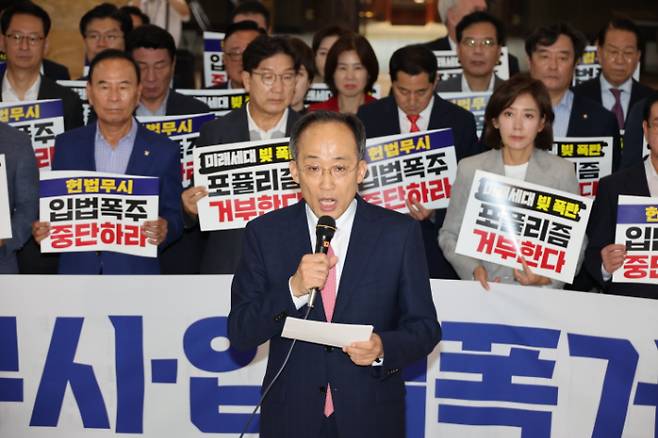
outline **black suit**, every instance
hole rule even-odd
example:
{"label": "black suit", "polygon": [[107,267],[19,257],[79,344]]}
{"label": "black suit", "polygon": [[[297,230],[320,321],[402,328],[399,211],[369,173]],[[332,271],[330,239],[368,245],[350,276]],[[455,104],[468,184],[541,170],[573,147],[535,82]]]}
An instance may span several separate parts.
{"label": "black suit", "polygon": [[[208,231],[199,271],[203,274],[234,274],[241,256],[243,229]],[[212,122],[207,123],[202,127],[197,146],[205,146],[245,141],[250,141],[247,111],[246,106],[234,110]],[[285,136],[290,136],[291,128],[300,117],[295,111],[289,108]]]}
{"label": "black suit", "polygon": [[70,76],[69,71],[67,67],[63,65],[47,59],[44,59],[42,63],[43,69],[43,75],[53,81],[62,80],[70,80]]}
{"label": "black suit", "polygon": [[574,96],[570,118],[567,133],[567,137],[596,137],[609,136],[613,137],[613,172],[618,169],[621,159],[621,144],[617,121],[615,115],[611,112],[605,109],[601,104],[580,95],[575,94]]}
{"label": "black suit", "polygon": [[[448,36],[436,39],[423,44],[422,45],[433,51],[444,50],[453,50],[450,45]],[[509,73],[510,77],[514,75],[520,71],[518,58],[510,53],[508,57],[509,63]]]}
{"label": "black suit", "polygon": [[[160,266],[162,274],[198,274],[203,246],[201,234],[198,225],[190,228],[184,229],[181,238],[164,249],[160,256]],[[180,94],[171,89],[168,94],[166,105],[166,115],[184,115],[208,113],[211,112],[210,108],[203,102],[193,97]]]}
{"label": "black suit", "polygon": [[[477,140],[475,120],[473,115],[468,111],[443,99],[435,94],[428,129],[452,128],[454,139],[457,160],[482,152],[483,150]],[[357,115],[365,125],[367,137],[369,138],[400,134],[401,130],[399,122],[398,108],[393,95],[360,107]],[[452,267],[444,257],[438,245],[438,231],[442,226],[445,215],[445,209],[437,209],[435,213],[435,218],[434,222],[428,220],[421,222],[429,271],[432,278],[459,279]]]}
{"label": "black suit", "polygon": [[[601,88],[601,84],[600,77],[596,77],[577,85],[573,90],[574,94],[586,97],[602,105]],[[654,90],[638,82],[633,79],[632,84],[630,100],[628,111],[629,112],[633,105],[650,94]],[[624,114],[626,120],[628,114]]]}
{"label": "black suit", "polygon": [[[644,98],[639,101],[629,109],[629,113],[626,119],[624,137],[624,147],[621,164],[621,168],[627,168],[642,161],[643,157],[649,152],[644,146],[644,135],[642,125],[644,108],[648,98]],[[654,94],[656,91],[652,91]]]}
{"label": "black suit", "polygon": [[615,242],[615,234],[617,218],[618,195],[650,196],[643,161],[627,169],[622,170],[601,180],[599,186],[598,193],[593,206],[587,232],[589,242],[587,247],[584,265],[589,273],[603,288],[605,293],[658,299],[658,286],[645,284],[603,282],[601,271],[602,260],[601,255],[601,249]]}

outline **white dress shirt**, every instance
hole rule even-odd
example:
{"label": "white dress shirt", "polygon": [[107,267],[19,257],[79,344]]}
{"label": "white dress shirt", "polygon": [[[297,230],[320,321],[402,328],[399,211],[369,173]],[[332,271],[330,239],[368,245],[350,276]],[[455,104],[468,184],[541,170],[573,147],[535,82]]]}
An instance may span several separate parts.
{"label": "white dress shirt", "polygon": [[[357,202],[355,198],[350,204],[346,211],[336,220],[336,231],[331,241],[330,245],[334,253],[338,259],[336,266],[336,293],[338,293],[342,271],[343,269],[348,247],[357,206]],[[306,206],[306,211],[308,230],[311,242],[311,248],[309,248],[309,254],[314,251],[316,240],[316,227],[319,219],[315,215],[307,203]],[[296,297],[292,292],[292,288],[289,289],[294,303],[297,309],[299,309],[308,303],[309,295],[305,294],[300,297]]]}
{"label": "white dress shirt", "polygon": [[555,118],[553,124],[553,137],[566,137],[568,129],[573,103],[574,95],[571,90],[567,90],[558,105],[554,106],[553,109]]}
{"label": "white dress shirt", "polygon": [[[424,131],[428,130],[430,119],[432,109],[435,97],[433,95],[428,104],[418,115],[420,116],[416,122],[417,126],[419,127],[420,131]],[[398,105],[398,111],[400,130],[401,134],[409,133],[411,128],[411,123],[406,114]]]}
{"label": "white dress shirt", "polygon": [[281,138],[285,137],[289,109],[286,108],[277,124],[269,130],[265,131],[260,128],[253,119],[250,112],[250,103],[247,103],[248,128],[251,141],[266,140]]}
{"label": "white dress shirt", "polygon": [[[463,73],[461,76],[461,84],[462,92],[473,92],[470,87],[467,80],[465,75]],[[490,80],[486,91],[491,92],[493,92],[494,88],[495,78],[495,73],[492,72]]]}
{"label": "white dress shirt", "polygon": [[602,104],[607,110],[611,111],[615,103],[615,100],[614,96],[610,90],[612,88],[617,88],[621,90],[620,99],[623,111],[624,120],[626,120],[629,108],[633,81],[632,77],[618,87],[616,87],[611,84],[604,78],[603,74],[600,74],[601,94]]}
{"label": "white dress shirt", "polygon": [[15,90],[8,79],[6,74],[4,74],[2,82],[2,98],[3,102],[10,102],[33,101],[38,100],[38,93],[40,86],[41,80],[41,76],[39,75],[34,83],[30,87],[26,92],[23,99],[19,98]]}

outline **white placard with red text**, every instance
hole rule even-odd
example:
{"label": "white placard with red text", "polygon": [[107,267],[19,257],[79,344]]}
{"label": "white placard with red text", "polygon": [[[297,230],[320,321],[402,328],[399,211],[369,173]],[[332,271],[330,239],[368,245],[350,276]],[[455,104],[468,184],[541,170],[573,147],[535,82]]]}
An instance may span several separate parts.
{"label": "white placard with red text", "polygon": [[8,124],[25,133],[30,137],[39,170],[43,171],[50,170],[54,154],[55,137],[64,132],[64,125],[62,101],[58,99],[46,100],[0,103],[0,121]]}
{"label": "white placard with red text", "polygon": [[626,246],[626,255],[622,266],[613,273],[612,282],[637,283],[658,284],[658,198],[623,195],[618,196],[617,221],[615,236],[615,243]]}
{"label": "white placard with red text", "polygon": [[613,137],[556,137],[554,141],[551,152],[556,155],[566,159],[574,164],[580,192],[580,195],[589,197],[593,199],[597,195],[599,180],[604,177],[612,174],[613,156]]}
{"label": "white placard with red text", "polygon": [[157,257],[157,246],[150,243],[141,227],[145,221],[158,220],[158,208],[159,178],[150,177],[92,172],[70,171],[50,171],[41,174],[39,192],[39,219],[50,224],[50,235],[41,242],[41,251],[46,253],[53,252],[110,251],[140,256]]}
{"label": "white placard with red text", "polygon": [[524,269],[518,258],[523,257],[532,271],[540,275],[568,283],[573,281],[593,200],[581,196],[483,171],[477,169],[471,188],[455,251],[459,254],[518,269]]}

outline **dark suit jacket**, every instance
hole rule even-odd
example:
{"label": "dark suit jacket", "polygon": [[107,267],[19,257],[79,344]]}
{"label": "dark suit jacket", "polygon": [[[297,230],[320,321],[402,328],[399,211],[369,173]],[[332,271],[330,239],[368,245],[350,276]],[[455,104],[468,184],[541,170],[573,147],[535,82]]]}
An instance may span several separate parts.
{"label": "dark suit jacket", "polygon": [[[161,135],[152,132],[139,125],[137,135],[127,169],[125,174],[159,177],[160,190],[159,199],[159,216],[167,220],[168,231],[166,240],[160,247],[164,247],[179,237],[182,231],[181,195],[180,150],[178,144]],[[59,272],[65,274],[160,274],[159,258],[142,257],[106,251],[65,253],[60,255]],[[53,170],[96,170],[94,146],[97,123],[89,125],[60,135],[56,138],[54,162],[52,166]]]}
{"label": "dark suit jacket", "polygon": [[601,271],[602,258],[600,253],[602,248],[615,242],[615,234],[617,218],[618,195],[650,196],[643,161],[629,168],[623,169],[616,173],[600,180],[598,191],[591,213],[587,231],[589,241],[586,252],[585,265],[588,272],[593,277],[606,293],[647,298],[658,298],[658,286],[645,284],[603,282]]}
{"label": "dark suit jacket", "polygon": [[[234,274],[241,256],[243,229],[235,229],[235,230],[208,231],[201,263],[200,273],[205,274]],[[204,146],[230,143],[250,140],[246,106],[234,110],[216,120],[207,123],[202,127],[197,146]],[[289,108],[286,126],[286,136],[289,136],[293,125],[301,116]]]}
{"label": "dark suit jacket", "polygon": [[178,93],[172,89],[169,92],[166,105],[166,115],[181,115],[196,114],[209,113],[211,111],[208,105],[196,98]]}
{"label": "dark suit jacket", "polygon": [[628,168],[638,163],[642,162],[644,156],[648,153],[648,149],[644,147],[644,135],[642,126],[643,118],[643,112],[648,98],[643,98],[630,108],[625,124],[624,141],[624,146],[621,163],[621,168]]}
{"label": "dark suit jacket", "polygon": [[[381,338],[385,352],[383,367],[357,366],[338,349],[305,342],[297,342],[284,370],[264,401],[260,421],[260,437],[319,437],[327,382],[331,385],[338,433],[341,438],[361,438],[365,437],[398,438],[405,435],[405,388],[400,369],[428,355],[440,339],[440,331],[431,294],[418,225],[411,218],[367,203],[357,197],[357,209],[350,237],[349,247],[340,280],[332,322],[370,324]],[[269,384],[283,361],[291,342],[280,337],[286,315],[302,318],[308,306],[296,310],[287,284],[303,255],[312,252],[304,201],[294,205],[265,215],[250,222],[245,231],[243,256],[232,284],[231,309],[228,320],[228,336],[232,346],[240,349],[253,348],[270,340],[268,363],[262,387]],[[310,320],[327,320],[321,303],[310,312]]]}
{"label": "dark suit jacket", "polygon": [[[600,77],[596,77],[580,84],[573,88],[573,93],[586,97],[602,105],[601,90],[601,86]],[[628,109],[629,113],[633,105],[643,98],[648,96],[652,91],[652,89],[640,83],[633,79],[633,83],[631,91],[630,101]],[[625,114],[626,119],[628,114]]]}
{"label": "dark suit jacket", "polygon": [[615,115],[611,112],[607,110],[600,104],[580,95],[575,94],[574,98],[567,132],[567,136],[572,137],[592,137],[609,136],[613,137],[613,172],[618,169],[621,161],[621,141],[617,121]]}
{"label": "dark suit jacket", "polygon": [[[75,92],[61,86],[41,74],[41,83],[39,88],[37,100],[54,99],[61,99],[63,106],[64,126],[66,131],[83,126],[83,122],[82,103],[79,97]],[[4,72],[0,78],[0,84],[4,76]],[[1,90],[0,92],[0,101],[1,99]]]}
{"label": "dark suit jacket", "polygon": [[70,76],[68,68],[64,65],[55,62],[47,59],[44,59],[42,63],[43,67],[43,75],[52,80],[52,81],[63,80],[70,80]]}
{"label": "dark suit jacket", "polygon": [[[441,98],[435,94],[434,103],[430,116],[429,129],[452,128],[454,138],[457,160],[482,152],[482,147],[477,141],[475,120],[473,115],[468,111]],[[368,138],[399,134],[400,129],[397,105],[393,96],[389,96],[378,101],[360,107],[357,115],[365,125]],[[432,278],[455,279],[459,278],[444,256],[438,245],[438,232],[442,225],[445,215],[445,209],[435,210],[434,222],[428,220],[421,222],[429,271]]]}
{"label": "dark suit jacket", "polygon": [[0,274],[15,274],[19,272],[16,256],[16,252],[31,238],[31,223],[37,219],[38,211],[38,197],[39,175],[33,150],[30,139],[26,134],[4,123],[0,123],[0,154],[4,154],[5,158],[9,204],[9,210],[12,234],[12,238],[5,240],[0,249]]}
{"label": "dark suit jacket", "polygon": [[[163,250],[160,256],[161,270],[163,274],[198,274],[203,247],[199,228],[196,226],[190,228],[184,229],[181,238],[170,245]],[[171,89],[167,98],[166,111],[166,115],[182,115],[208,113],[211,112],[210,108],[203,102],[193,97],[180,94]]]}
{"label": "dark suit jacket", "polygon": [[[423,44],[424,46],[433,51],[442,50],[452,50],[449,42],[449,38],[450,37],[446,36],[441,38],[436,39]],[[509,71],[510,77],[519,72],[519,63],[518,58],[510,53],[509,56]]]}

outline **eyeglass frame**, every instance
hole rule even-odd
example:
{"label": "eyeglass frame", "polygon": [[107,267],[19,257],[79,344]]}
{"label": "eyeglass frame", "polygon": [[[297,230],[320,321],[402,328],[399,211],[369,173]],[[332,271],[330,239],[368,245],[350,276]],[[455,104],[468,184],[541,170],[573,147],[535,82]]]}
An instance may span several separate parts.
{"label": "eyeglass frame", "polygon": [[16,32],[10,33],[4,35],[5,39],[19,47],[25,39],[29,45],[27,46],[34,47],[39,43],[45,40],[46,38],[45,36],[35,35],[34,34],[26,35],[21,33]]}
{"label": "eyeglass frame", "polygon": [[341,164],[336,164],[328,168],[324,168],[318,165],[307,164],[300,167],[301,172],[309,178],[311,179],[318,180],[327,173],[335,180],[339,180],[346,177],[353,172],[358,168],[358,163],[350,168],[346,166]]}
{"label": "eyeglass frame", "polygon": [[489,48],[493,48],[499,45],[497,40],[493,38],[489,38],[477,39],[470,37],[465,37],[459,42],[466,47],[470,48],[481,47],[489,49]]}
{"label": "eyeglass frame", "polygon": [[[264,86],[269,87],[273,86],[277,78],[281,80],[281,83],[285,86],[294,86],[297,76],[297,72],[293,70],[294,71],[278,74],[271,71],[263,71],[253,70],[248,74],[252,75],[256,75],[260,77],[260,81]],[[272,80],[266,80],[264,75],[272,75]],[[290,80],[286,84],[286,79],[283,77],[290,75]]]}
{"label": "eyeglass frame", "polygon": [[106,33],[94,32],[85,33],[85,38],[93,41],[97,43],[103,40],[109,42],[113,42],[120,39],[125,38],[122,32],[111,31]]}

